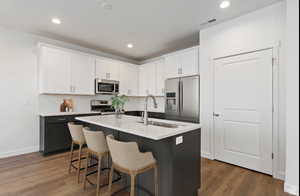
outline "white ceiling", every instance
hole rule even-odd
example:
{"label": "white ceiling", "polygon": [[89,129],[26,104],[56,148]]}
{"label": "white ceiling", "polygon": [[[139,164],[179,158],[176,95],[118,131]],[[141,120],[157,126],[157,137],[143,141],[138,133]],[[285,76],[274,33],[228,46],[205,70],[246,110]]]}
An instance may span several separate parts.
{"label": "white ceiling", "polygon": [[[165,53],[192,46],[198,45],[198,32],[202,28],[201,23],[205,22],[210,19],[215,18],[219,21],[223,21],[274,3],[281,0],[231,0],[232,6],[224,11],[219,8],[220,0],[107,0],[114,7],[110,11],[103,9],[98,0],[1,0],[0,9],[0,25],[34,33],[51,38],[69,42],[93,49],[99,50],[135,60],[141,61],[150,58],[158,56]],[[49,21],[54,17],[59,17],[62,21],[62,25],[54,25]],[[127,49],[127,43],[133,43],[135,47],[132,49]]]}

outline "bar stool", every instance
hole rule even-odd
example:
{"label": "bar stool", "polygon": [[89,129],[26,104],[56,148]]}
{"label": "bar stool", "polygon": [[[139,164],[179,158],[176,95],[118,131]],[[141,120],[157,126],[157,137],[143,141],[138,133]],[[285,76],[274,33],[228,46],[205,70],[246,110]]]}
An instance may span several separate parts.
{"label": "bar stool", "polygon": [[88,173],[89,162],[92,156],[96,157],[98,159],[97,176],[97,189],[96,196],[100,195],[100,188],[101,168],[101,164],[103,157],[108,156],[109,156],[109,151],[105,137],[104,133],[99,131],[92,131],[87,128],[83,128],[83,132],[87,143],[88,148],[87,151],[87,159],[85,168],[84,183],[84,190],[86,187],[87,176],[96,172],[93,172],[89,174]]}
{"label": "bar stool", "polygon": [[[69,173],[71,173],[71,171],[72,167],[76,169],[77,171],[77,180],[79,184],[80,178],[81,163],[82,157],[82,151],[83,145],[87,144],[84,136],[83,133],[83,126],[81,125],[75,125],[77,124],[70,122],[72,123],[68,123],[69,130],[72,138],[71,151],[70,161],[69,166]],[[73,160],[74,145],[79,145],[78,159]],[[77,162],[78,160],[78,167],[73,166],[73,162]]]}
{"label": "bar stool", "polygon": [[110,173],[109,187],[108,191],[108,195],[111,196],[113,174],[114,170],[127,174],[131,176],[131,189],[130,196],[135,196],[135,186],[136,176],[140,174],[150,170],[154,170],[155,196],[158,196],[158,170],[156,161],[153,156],[152,152],[142,153],[140,152],[137,143],[133,142],[127,143],[116,141],[110,134],[107,138],[108,145],[112,158],[113,164]]}

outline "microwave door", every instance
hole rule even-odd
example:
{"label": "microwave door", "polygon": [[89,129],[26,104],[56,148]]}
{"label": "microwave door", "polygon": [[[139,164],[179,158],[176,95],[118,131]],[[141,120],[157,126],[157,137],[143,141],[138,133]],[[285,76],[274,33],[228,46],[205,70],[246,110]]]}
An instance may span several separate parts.
{"label": "microwave door", "polygon": [[115,92],[115,85],[110,83],[98,83],[98,87],[96,88],[98,88],[98,92],[101,94],[111,94]]}

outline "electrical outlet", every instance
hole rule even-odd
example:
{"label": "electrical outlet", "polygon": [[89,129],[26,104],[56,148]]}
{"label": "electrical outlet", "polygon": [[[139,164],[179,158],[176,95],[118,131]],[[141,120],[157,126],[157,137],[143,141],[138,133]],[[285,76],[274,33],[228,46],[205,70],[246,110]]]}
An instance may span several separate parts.
{"label": "electrical outlet", "polygon": [[183,143],[183,136],[179,136],[181,137],[177,137],[176,140],[176,145],[179,145]]}

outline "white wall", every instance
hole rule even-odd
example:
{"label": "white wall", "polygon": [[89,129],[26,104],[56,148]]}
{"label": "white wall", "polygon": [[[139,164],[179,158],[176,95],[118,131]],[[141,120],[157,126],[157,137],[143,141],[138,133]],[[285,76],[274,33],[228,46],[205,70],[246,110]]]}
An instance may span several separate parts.
{"label": "white wall", "polygon": [[[278,47],[280,42],[284,41],[285,15],[285,3],[281,2],[268,7],[226,22],[222,23],[216,25],[200,31],[200,63],[201,85],[201,122],[203,126],[202,133],[202,155],[209,158],[213,158],[214,147],[213,144],[213,68],[212,60],[219,57],[224,57],[257,50],[264,49],[271,47]],[[275,177],[284,178],[285,162],[285,89],[285,80],[283,57],[283,46],[279,50],[275,50],[275,55],[279,53],[279,80],[278,97],[279,107],[278,111],[280,116],[278,125],[279,129],[278,153],[276,154],[276,158],[279,159],[278,164],[274,166],[276,171]]]}
{"label": "white wall", "polygon": [[[37,43],[41,41],[52,44],[98,55],[103,55],[117,59],[126,60],[125,59],[74,45],[48,39],[30,34],[15,31],[0,27],[0,90],[1,94],[0,99],[0,158],[29,152],[38,151],[39,147],[39,112],[55,112],[59,111],[59,106],[63,98],[69,97],[74,99],[76,111],[89,111],[90,100],[96,98],[102,98],[104,97],[82,96],[55,96],[39,95],[37,88]],[[127,108],[134,110],[139,100],[132,99],[128,104]]]}
{"label": "white wall", "polygon": [[286,117],[287,121],[286,126],[286,140],[287,146],[286,153],[287,157],[286,162],[286,172],[285,191],[290,193],[299,195],[299,0],[287,0],[287,26],[286,30],[287,42],[286,65],[287,90],[286,99],[287,104]]}

